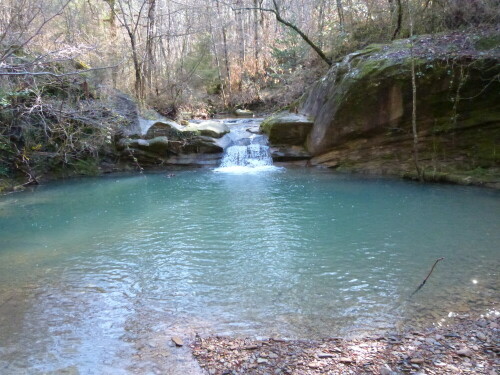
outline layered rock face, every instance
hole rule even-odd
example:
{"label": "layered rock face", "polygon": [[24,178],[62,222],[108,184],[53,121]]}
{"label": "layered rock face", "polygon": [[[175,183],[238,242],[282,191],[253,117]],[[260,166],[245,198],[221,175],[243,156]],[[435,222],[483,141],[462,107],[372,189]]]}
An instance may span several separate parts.
{"label": "layered rock face", "polygon": [[[476,171],[493,181],[498,177],[498,146],[500,135],[500,35],[491,32],[479,35],[461,34],[422,37],[413,41],[401,40],[388,45],[373,45],[350,55],[336,65],[304,95],[297,109],[298,114],[313,120],[313,124],[303,144],[312,157],[311,163],[337,168],[377,173],[412,174],[415,169],[412,156],[413,145],[412,122],[413,100],[411,66],[415,66],[416,90],[416,105],[419,161],[425,173],[437,176],[453,173],[474,179]],[[273,126],[266,130],[272,143]],[[287,144],[298,146],[295,141]]]}
{"label": "layered rock face", "polygon": [[280,112],[264,120],[260,127],[261,131],[268,135],[269,142],[272,146],[271,151],[272,156],[275,161],[285,161],[306,160],[311,158],[311,155],[306,151],[304,146],[308,136],[311,131],[313,125],[313,121],[311,117],[287,112]]}
{"label": "layered rock face", "polygon": [[166,164],[181,165],[217,165],[222,156],[223,148],[217,144],[217,140],[230,131],[227,125],[216,122],[206,121],[199,124],[190,123],[188,126],[184,127],[170,120],[154,121],[144,134],[137,134],[133,137],[128,137],[118,140],[116,146],[123,157],[127,159],[131,158],[140,164],[145,166]]}

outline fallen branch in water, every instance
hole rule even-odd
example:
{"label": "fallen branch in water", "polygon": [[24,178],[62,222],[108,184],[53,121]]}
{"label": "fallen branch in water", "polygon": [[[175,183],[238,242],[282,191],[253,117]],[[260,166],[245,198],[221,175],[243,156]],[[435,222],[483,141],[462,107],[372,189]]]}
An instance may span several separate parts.
{"label": "fallen branch in water", "polygon": [[437,259],[433,265],[430,271],[426,277],[423,281],[417,288],[410,296],[409,298],[413,297],[425,284],[431,275],[434,269],[438,262],[444,259],[444,257],[440,257],[442,258]]}

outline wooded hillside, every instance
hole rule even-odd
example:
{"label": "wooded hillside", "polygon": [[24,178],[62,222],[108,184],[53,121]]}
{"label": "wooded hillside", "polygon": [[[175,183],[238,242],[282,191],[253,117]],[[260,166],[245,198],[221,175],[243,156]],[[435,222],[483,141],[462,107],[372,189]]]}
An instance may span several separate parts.
{"label": "wooded hillside", "polygon": [[287,95],[273,97],[280,105],[303,92],[303,87],[327,67],[329,62],[368,44],[409,36],[409,23],[413,21],[415,34],[430,33],[465,27],[496,23],[499,19],[499,1],[493,0],[216,0],[4,0],[0,6],[0,73],[2,77],[2,103],[7,104],[10,94],[17,95],[28,87],[36,91],[39,78],[55,80],[58,76],[88,71],[82,87],[84,94],[89,95],[87,85],[108,85],[126,92],[168,114],[174,114],[182,106],[201,101],[207,103],[208,96],[212,94],[211,102],[218,105],[255,104],[268,98],[270,89],[287,86]]}

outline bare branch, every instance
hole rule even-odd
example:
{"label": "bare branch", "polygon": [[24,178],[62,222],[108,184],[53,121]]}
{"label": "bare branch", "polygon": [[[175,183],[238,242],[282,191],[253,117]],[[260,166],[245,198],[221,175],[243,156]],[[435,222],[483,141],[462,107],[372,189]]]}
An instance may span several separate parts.
{"label": "bare branch", "polygon": [[269,12],[274,14],[278,22],[290,28],[296,32],[318,55],[324,61],[330,66],[332,65],[332,62],[318,46],[303,32],[295,25],[288,21],[282,18],[279,8],[275,0],[273,0],[274,9],[258,7],[253,7],[235,8],[231,7],[233,11],[242,10],[259,10],[265,12]]}
{"label": "bare branch", "polygon": [[[21,49],[32,41],[36,37],[40,34],[43,28],[55,18],[63,13],[64,9],[74,0],[67,0],[64,4],[59,10],[59,11],[52,15],[48,18],[43,21],[42,23],[32,35],[19,46],[14,49],[10,48],[0,57],[0,61],[2,61],[9,57],[17,50]],[[31,23],[35,17],[33,16],[29,23]]]}
{"label": "bare branch", "polygon": [[49,76],[59,78],[70,76],[78,75],[89,72],[117,68],[120,64],[115,65],[103,67],[99,67],[82,70],[65,73],[58,74],[53,72],[45,71],[38,72],[22,71],[17,72],[1,71],[0,69],[0,76]]}
{"label": "bare branch", "polygon": [[417,288],[410,296],[410,298],[418,292],[425,284],[431,275],[438,262],[444,260],[444,257],[440,257],[442,258],[438,258],[433,265],[430,271],[423,281]]}

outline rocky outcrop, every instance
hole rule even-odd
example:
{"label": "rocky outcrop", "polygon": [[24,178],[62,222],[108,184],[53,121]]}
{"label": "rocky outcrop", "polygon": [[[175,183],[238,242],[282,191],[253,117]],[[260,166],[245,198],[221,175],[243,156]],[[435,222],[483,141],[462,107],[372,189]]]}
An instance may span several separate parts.
{"label": "rocky outcrop", "polygon": [[313,127],[313,122],[311,118],[307,116],[294,114],[287,112],[280,112],[264,120],[260,127],[260,131],[268,135],[273,161],[285,162],[310,159],[312,155],[304,148],[308,135]]}
{"label": "rocky outcrop", "polygon": [[285,112],[281,112],[270,117],[264,120],[260,127],[262,131],[268,135],[270,144],[273,145],[289,145],[300,146],[305,144],[307,137],[311,130],[313,125],[312,117]]}
{"label": "rocky outcrop", "polygon": [[183,131],[189,131],[197,133],[203,136],[206,136],[214,138],[220,138],[226,134],[230,131],[228,126],[222,122],[214,121],[203,121],[199,123],[189,123]]}
{"label": "rocky outcrop", "polygon": [[183,134],[182,133],[182,126],[173,121],[169,120],[160,120],[162,121],[157,121],[152,124],[147,130],[146,134],[144,136],[145,139],[151,139],[156,137],[163,136],[173,138],[182,138]]}
{"label": "rocky outcrop", "polygon": [[307,160],[311,158],[310,152],[307,152],[303,146],[275,146],[270,148],[271,156],[274,161],[281,162],[290,162],[303,160]]}
{"label": "rocky outcrop", "polygon": [[[188,127],[184,127],[170,120],[157,121],[150,126],[143,138],[125,138],[119,139],[116,143],[116,148],[125,160],[131,159],[143,167],[168,164],[179,165],[217,165],[222,157],[223,149],[218,143],[218,138],[223,136],[229,129],[223,124],[213,124],[210,122],[197,124],[193,124]],[[208,134],[212,136],[202,135]]]}
{"label": "rocky outcrop", "polygon": [[137,104],[134,100],[127,95],[118,91],[113,91],[110,95],[109,99],[111,107],[113,108],[117,115],[121,118],[123,122],[122,127],[122,131],[124,135],[129,136],[137,134],[140,134],[141,130],[139,116],[139,112]]}
{"label": "rocky outcrop", "polygon": [[[397,52],[386,52],[380,47],[372,47],[369,54],[363,51],[347,57],[345,61],[332,69],[326,77],[312,88],[300,111],[314,117],[314,126],[307,140],[307,148],[313,155],[318,155],[353,139],[372,138],[376,135],[385,135],[389,138],[411,133],[412,98],[411,75],[411,57]],[[500,72],[499,59],[480,56],[473,58],[469,56],[457,56],[451,60],[448,56],[430,56],[426,58],[415,59],[417,95],[417,111],[418,129],[420,133],[428,132],[437,133],[493,123],[500,121],[500,106],[499,86],[495,79]]]}
{"label": "rocky outcrop", "polygon": [[[341,169],[394,174],[412,174],[415,170],[412,154],[413,146],[412,123],[412,84],[411,65],[415,65],[417,94],[416,98],[419,162],[425,174],[445,179],[447,174],[463,175],[465,182],[474,180],[476,172],[482,174],[485,181],[498,179],[498,149],[500,134],[500,37],[486,33],[476,35],[458,34],[422,37],[413,41],[401,40],[388,45],[373,45],[348,56],[341,62],[333,66],[326,76],[315,84],[302,99],[297,112],[314,120],[305,142],[306,148],[314,157],[311,163]],[[300,141],[292,133],[294,128],[290,127],[290,141],[283,135],[272,137],[273,125],[263,125],[262,129],[270,135],[271,141],[297,145]],[[272,124],[271,118],[265,123]]]}

